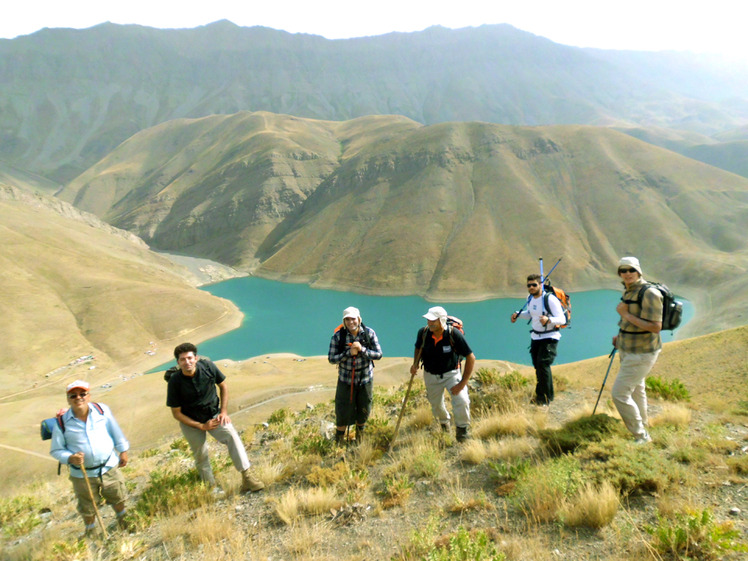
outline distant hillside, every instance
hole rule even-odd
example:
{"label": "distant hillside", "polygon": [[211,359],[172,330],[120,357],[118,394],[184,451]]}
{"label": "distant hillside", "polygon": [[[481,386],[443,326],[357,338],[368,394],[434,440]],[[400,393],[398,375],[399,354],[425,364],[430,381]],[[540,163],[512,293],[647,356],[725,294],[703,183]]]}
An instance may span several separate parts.
{"label": "distant hillside", "polygon": [[723,61],[675,53],[628,53],[600,51],[563,46],[504,24],[454,30],[435,27],[416,33],[394,33],[383,36],[331,41],[315,36],[288,33],[260,27],[245,28],[224,21],[189,30],[158,30],[139,26],[104,24],[86,30],[48,29],[12,40],[0,40],[0,160],[65,183],[80,173],[136,132],[172,119],[259,110],[340,121],[373,114],[399,114],[424,124],[454,121],[480,121],[520,125],[583,124],[669,127],[712,135],[748,124],[748,71],[743,67],[725,67]]}
{"label": "distant hillside", "polygon": [[188,272],[150,251],[144,242],[132,234],[115,228],[59,200],[29,193],[8,185],[0,185],[0,260],[3,265],[0,272],[0,303],[4,316],[0,331],[4,354],[0,372],[4,396],[40,384],[55,383],[57,393],[69,374],[63,367],[81,356],[94,355],[95,372],[76,372],[77,376],[91,380],[114,375],[125,362],[129,365],[126,374],[130,375],[137,361],[147,357],[144,353],[187,333],[197,336],[199,327],[209,325],[225,330],[235,325],[238,315],[233,305],[194,288]]}
{"label": "distant hillside", "polygon": [[[730,140],[719,140],[697,134],[653,127],[645,128],[625,128],[617,128],[622,132],[655,145],[663,147],[693,159],[748,178],[748,140],[744,139]],[[741,134],[737,129],[730,134],[725,134],[726,138],[740,138]]]}
{"label": "distant hillside", "polygon": [[[66,187],[60,197],[144,238],[156,248],[207,257],[269,277],[376,293],[418,293],[434,298],[467,298],[516,292],[522,274],[535,268],[538,255],[565,257],[555,279],[576,290],[617,284],[612,274],[618,256],[630,253],[640,256],[649,276],[698,295],[744,275],[748,266],[748,181],[605,128],[570,126],[522,128],[478,123],[448,123],[426,127],[400,117],[373,117],[337,123],[260,113],[241,114],[171,122],[136,135]],[[699,301],[702,318],[713,329],[744,324],[734,311],[747,312],[748,299],[731,298],[731,313],[719,299]],[[705,324],[695,321],[694,333],[704,332]]]}

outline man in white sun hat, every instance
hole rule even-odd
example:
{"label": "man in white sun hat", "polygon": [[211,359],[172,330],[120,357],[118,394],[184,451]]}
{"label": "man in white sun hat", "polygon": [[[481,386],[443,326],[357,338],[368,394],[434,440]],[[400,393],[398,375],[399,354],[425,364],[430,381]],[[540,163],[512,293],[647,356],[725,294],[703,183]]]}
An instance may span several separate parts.
{"label": "man in white sun hat", "polygon": [[362,324],[360,311],[354,307],[348,307],[343,312],[343,323],[334,333],[331,339],[328,352],[329,363],[338,365],[338,379],[335,400],[336,422],[336,443],[343,444],[347,427],[355,423],[356,427],[356,441],[360,443],[363,437],[365,426],[371,411],[373,399],[373,377],[374,361],[382,358],[382,350],[374,330]]}
{"label": "man in white sun hat", "polygon": [[[410,370],[413,376],[422,362],[424,370],[424,380],[433,415],[439,422],[444,431],[449,431],[450,417],[445,405],[444,390],[450,391],[456,429],[456,438],[459,443],[467,440],[470,421],[470,403],[467,385],[475,364],[475,356],[460,330],[448,324],[448,314],[442,306],[431,307],[423,317],[427,319],[427,326],[420,329],[416,338],[414,360]],[[461,357],[465,357],[464,369],[461,369]]]}
{"label": "man in white sun hat", "polygon": [[643,279],[641,266],[637,257],[624,257],[620,259],[617,272],[624,286],[624,293],[616,309],[620,316],[618,333],[613,339],[613,345],[619,351],[620,368],[612,389],[612,399],[625,425],[634,436],[637,442],[642,444],[652,441],[647,429],[648,420],[645,379],[655,364],[662,347],[660,333],[662,325],[663,299],[659,290],[652,288],[646,289],[640,304],[637,297],[638,291],[648,283]]}

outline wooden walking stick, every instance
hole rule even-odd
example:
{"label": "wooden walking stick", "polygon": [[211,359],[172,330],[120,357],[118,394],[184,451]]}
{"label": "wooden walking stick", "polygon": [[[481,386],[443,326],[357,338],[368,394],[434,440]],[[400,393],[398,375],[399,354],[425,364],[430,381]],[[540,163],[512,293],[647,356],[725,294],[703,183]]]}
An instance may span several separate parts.
{"label": "wooden walking stick", "polygon": [[97,504],[93,494],[92,488],[83,463],[81,463],[80,468],[82,472],[88,491],[90,497],[94,508],[95,514],[96,519],[97,519],[105,539],[108,539],[108,535],[98,510]]}
{"label": "wooden walking stick", "polygon": [[400,412],[393,435],[388,448],[387,452],[389,453],[396,439],[401,422],[410,392],[415,374],[412,374],[404,397]]}

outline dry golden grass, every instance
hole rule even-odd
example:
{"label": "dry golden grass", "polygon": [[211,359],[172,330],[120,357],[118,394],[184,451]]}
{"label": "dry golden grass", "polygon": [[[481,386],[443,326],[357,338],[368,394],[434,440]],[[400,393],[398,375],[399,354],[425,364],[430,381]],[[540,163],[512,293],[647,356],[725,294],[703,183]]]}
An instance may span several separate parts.
{"label": "dry golden grass", "polygon": [[462,445],[459,452],[459,459],[464,462],[475,465],[480,464],[488,458],[488,452],[486,444],[481,440],[471,439]]}
{"label": "dry golden grass", "polygon": [[304,489],[297,492],[299,508],[306,514],[316,515],[326,513],[332,509],[339,508],[343,502],[336,495],[334,488],[316,487]]}
{"label": "dry golden grass", "polygon": [[301,506],[298,489],[292,487],[285,492],[277,501],[275,505],[275,512],[281,522],[282,522],[288,526],[294,525],[301,515]]}
{"label": "dry golden grass", "polygon": [[489,458],[493,460],[511,461],[516,459],[529,457],[537,453],[538,449],[538,441],[530,437],[524,437],[522,438],[512,438],[500,440],[493,439],[486,443],[486,451]]}
{"label": "dry golden grass", "polygon": [[256,477],[262,481],[268,487],[273,485],[286,479],[291,475],[291,471],[283,463],[276,463],[264,457],[252,465],[252,470]]}
{"label": "dry golden grass", "polygon": [[649,418],[649,424],[653,427],[661,426],[686,427],[690,424],[692,417],[692,412],[690,408],[682,404],[665,402],[660,413],[654,416]]}
{"label": "dry golden grass", "polygon": [[408,417],[406,422],[406,426],[411,429],[418,430],[430,426],[434,421],[431,409],[429,405],[422,405],[414,409]]}
{"label": "dry golden grass", "polygon": [[297,559],[302,555],[306,555],[311,553],[315,546],[321,543],[325,543],[329,541],[331,532],[329,524],[323,523],[310,523],[304,520],[296,524],[287,534],[287,538],[284,545],[287,551]]}
{"label": "dry golden grass", "polygon": [[619,506],[619,499],[616,490],[607,480],[598,487],[588,483],[579,494],[561,508],[560,516],[566,525],[573,527],[586,527],[598,529],[610,524],[614,518]]}
{"label": "dry golden grass", "polygon": [[536,419],[532,419],[523,411],[507,413],[496,413],[483,418],[476,423],[472,429],[473,437],[483,440],[486,440],[495,436],[524,436],[532,432],[537,426],[537,420],[545,417],[540,415]]}

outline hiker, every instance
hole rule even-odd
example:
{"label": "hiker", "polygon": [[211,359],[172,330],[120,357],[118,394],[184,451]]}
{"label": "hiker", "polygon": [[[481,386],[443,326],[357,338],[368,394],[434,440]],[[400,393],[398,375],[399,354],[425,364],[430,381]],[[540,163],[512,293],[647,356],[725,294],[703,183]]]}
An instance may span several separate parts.
{"label": "hiker", "polygon": [[625,288],[621,301],[615,309],[620,316],[618,334],[613,337],[613,346],[618,350],[620,359],[620,368],[612,389],[612,399],[625,425],[634,436],[637,443],[643,444],[652,441],[647,429],[648,421],[645,379],[654,365],[661,350],[660,332],[662,327],[663,301],[660,291],[654,288],[646,288],[640,306],[637,297],[639,290],[647,284],[642,275],[642,269],[638,259],[634,257],[623,257],[618,264],[618,274]]}
{"label": "hiker", "polygon": [[[205,358],[198,359],[196,346],[190,343],[182,343],[173,350],[179,368],[168,378],[167,400],[166,405],[171,408],[173,417],[179,422],[180,428],[192,452],[196,467],[202,480],[219,492],[210,463],[207,441],[207,433],[211,434],[215,439],[227,446],[233,465],[242,475],[241,493],[254,492],[264,489],[264,483],[253,476],[250,470],[250,464],[243,444],[227,413],[228,403],[228,390],[225,376],[214,363]],[[220,390],[220,400],[216,388]]]}
{"label": "hiker", "polygon": [[[461,331],[448,324],[448,315],[444,307],[431,307],[423,317],[427,319],[427,327],[421,328],[418,332],[415,344],[414,361],[410,369],[411,376],[416,374],[422,361],[424,370],[424,379],[428,399],[434,416],[439,422],[443,431],[448,432],[450,425],[450,416],[445,406],[444,393],[445,389],[450,391],[456,429],[456,438],[459,443],[467,440],[470,421],[470,403],[467,385],[475,364],[475,357]],[[465,357],[465,368],[461,369],[460,356]]]}
{"label": "hiker", "polygon": [[70,465],[70,478],[77,501],[77,509],[84,521],[86,536],[95,533],[95,504],[100,503],[102,498],[114,508],[118,525],[124,529],[129,529],[129,523],[125,517],[127,493],[124,478],[119,468],[127,465],[129,444],[108,406],[90,402],[91,396],[89,382],[77,380],[66,386],[66,395],[70,408],[59,415],[52,432],[50,453],[59,463]]}
{"label": "hiker", "polygon": [[527,278],[527,288],[529,295],[526,307],[523,311],[515,312],[511,315],[511,322],[515,323],[518,318],[531,320],[531,335],[530,354],[536,377],[536,383],[535,394],[531,401],[534,405],[547,406],[554,400],[554,391],[551,367],[557,354],[557,346],[561,336],[559,326],[567,323],[560,300],[552,293],[543,294],[542,279],[539,274],[529,274]]}
{"label": "hiker", "polygon": [[360,312],[356,307],[348,307],[343,312],[343,325],[333,333],[329,346],[328,359],[330,363],[338,365],[338,379],[335,400],[336,428],[335,442],[339,444],[344,443],[346,428],[355,422],[356,428],[355,440],[358,444],[362,441],[366,423],[371,412],[373,397],[373,376],[374,360],[382,359],[382,351],[375,331],[362,323]]}

